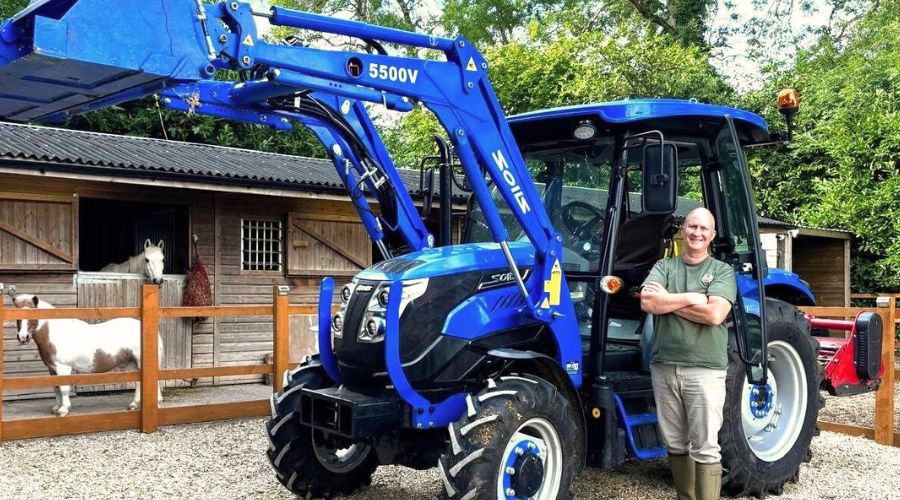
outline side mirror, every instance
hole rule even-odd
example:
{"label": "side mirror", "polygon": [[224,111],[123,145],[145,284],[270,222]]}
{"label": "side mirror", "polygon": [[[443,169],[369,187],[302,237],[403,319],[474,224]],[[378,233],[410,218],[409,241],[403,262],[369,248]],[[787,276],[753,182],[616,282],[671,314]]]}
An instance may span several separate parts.
{"label": "side mirror", "polygon": [[668,214],[674,212],[677,204],[677,187],[678,183],[677,174],[677,150],[674,144],[662,143],[647,145],[643,148],[643,160],[644,170],[642,174],[642,212],[649,214]]}

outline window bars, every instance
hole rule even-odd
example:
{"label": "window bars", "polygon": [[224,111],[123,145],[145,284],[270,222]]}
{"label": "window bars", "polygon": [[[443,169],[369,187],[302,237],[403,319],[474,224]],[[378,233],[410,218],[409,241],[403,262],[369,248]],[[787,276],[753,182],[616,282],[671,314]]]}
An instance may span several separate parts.
{"label": "window bars", "polygon": [[283,271],[283,247],[282,240],[283,232],[282,221],[264,220],[253,220],[241,219],[242,238],[241,257],[243,271]]}

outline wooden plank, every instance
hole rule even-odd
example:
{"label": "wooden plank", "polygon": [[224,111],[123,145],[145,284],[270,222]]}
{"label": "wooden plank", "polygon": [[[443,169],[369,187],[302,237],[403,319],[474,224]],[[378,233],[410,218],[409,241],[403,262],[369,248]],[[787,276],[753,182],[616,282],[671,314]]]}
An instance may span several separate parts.
{"label": "wooden plank", "polygon": [[141,418],[141,431],[145,433],[157,432],[159,424],[157,393],[158,387],[158,342],[159,320],[159,288],[155,285],[145,285],[142,287],[141,344],[142,355],[141,364],[141,404],[140,408]]}
{"label": "wooden plank", "polygon": [[[883,337],[882,348],[882,363],[885,368],[881,386],[876,393],[874,432],[874,440],[881,444],[893,444],[894,420],[894,414],[895,370],[889,369],[895,365],[895,339],[893,328],[889,328]],[[886,308],[879,308],[884,325],[894,325],[896,317],[896,298],[890,297]]]}
{"label": "wooden plank", "polygon": [[68,318],[86,320],[106,320],[125,317],[136,318],[141,318],[141,309],[137,307],[87,308],[66,307],[65,308],[43,309],[37,309],[33,308],[25,309],[12,309],[7,311],[6,315],[6,319],[10,320],[25,319],[55,319]]}
{"label": "wooden plank", "polygon": [[0,199],[13,200],[41,201],[46,202],[68,204],[73,202],[73,195],[59,195],[39,193],[11,192],[7,191],[0,191]]}
{"label": "wooden plank", "polygon": [[866,437],[870,439],[874,439],[874,430],[875,429],[846,424],[822,421],[818,421],[818,426],[821,430],[849,435]]}
{"label": "wooden plank", "polygon": [[252,401],[186,406],[160,408],[160,424],[165,425],[205,422],[219,420],[265,416],[270,414],[269,400]]}
{"label": "wooden plank", "polygon": [[165,380],[227,376],[252,375],[261,375],[272,374],[272,364],[255,364],[253,365],[236,365],[181,369],[172,369],[160,370],[159,375],[160,380]]}
{"label": "wooden plank", "polygon": [[74,256],[54,246],[49,243],[32,236],[25,231],[23,231],[4,221],[0,221],[0,229],[9,233],[16,237],[21,239],[38,248],[70,264],[74,264]]}
{"label": "wooden plank", "polygon": [[164,307],[159,309],[159,316],[162,318],[180,318],[203,317],[256,316],[271,316],[273,309],[271,305],[232,305],[228,306],[188,307]]}
{"label": "wooden plank", "polygon": [[289,322],[288,309],[289,299],[287,287],[273,287],[274,316],[273,320],[274,338],[273,392],[278,392],[282,387],[282,375],[287,367],[289,359]]}
{"label": "wooden plank", "polygon": [[859,313],[866,312],[872,312],[879,313],[878,309],[872,308],[846,307],[827,307],[803,306],[798,308],[803,312],[815,316],[828,317],[855,318]]}
{"label": "wooden plank", "polygon": [[131,371],[127,372],[114,372],[90,374],[81,374],[61,376],[62,375],[50,375],[26,377],[8,377],[5,381],[6,388],[11,390],[16,389],[22,389],[68,385],[100,384],[117,383],[137,382],[141,380],[138,371]]}
{"label": "wooden plank", "polygon": [[65,417],[46,417],[30,419],[4,421],[4,438],[9,440],[68,435],[116,430],[137,429],[140,416],[138,412],[120,411],[122,412],[94,413],[79,415],[69,415]]}
{"label": "wooden plank", "polygon": [[4,289],[2,285],[0,285],[0,443],[2,443],[4,438],[3,417],[3,411],[4,375],[4,370],[5,366],[4,357],[4,317],[5,307],[2,295],[4,294]]}
{"label": "wooden plank", "polygon": [[[288,307],[288,315],[305,315],[318,314],[318,305],[292,305]],[[332,306],[332,313],[338,312],[340,310],[340,306]]]}

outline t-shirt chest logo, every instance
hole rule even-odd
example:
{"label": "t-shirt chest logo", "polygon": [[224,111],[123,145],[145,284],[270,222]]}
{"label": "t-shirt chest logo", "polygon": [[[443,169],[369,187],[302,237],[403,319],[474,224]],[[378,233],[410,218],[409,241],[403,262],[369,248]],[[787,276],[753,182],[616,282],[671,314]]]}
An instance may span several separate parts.
{"label": "t-shirt chest logo", "polygon": [[713,281],[714,277],[712,274],[707,273],[703,275],[702,276],[700,280],[703,285],[708,287]]}

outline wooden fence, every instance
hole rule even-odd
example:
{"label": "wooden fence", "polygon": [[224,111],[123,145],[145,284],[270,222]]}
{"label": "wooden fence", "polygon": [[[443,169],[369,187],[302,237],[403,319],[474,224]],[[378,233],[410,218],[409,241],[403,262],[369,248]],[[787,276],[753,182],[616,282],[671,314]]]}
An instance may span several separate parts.
{"label": "wooden fence", "polygon": [[[819,421],[819,427],[823,430],[870,438],[881,444],[900,446],[900,433],[894,429],[894,403],[895,381],[900,374],[895,365],[895,339],[893,326],[900,321],[896,308],[899,294],[883,296],[886,300],[874,308],[846,307],[802,307],[801,311],[813,316],[827,318],[855,318],[860,312],[874,312],[881,316],[884,327],[882,350],[882,363],[885,368],[881,387],[876,392],[874,428],[864,427],[823,421]],[[853,298],[877,299],[875,295],[853,295]]]}
{"label": "wooden fence", "polygon": [[[4,390],[79,384],[99,384],[141,382],[141,405],[139,411],[124,411],[10,420],[4,422],[0,403],[0,441],[114,430],[137,429],[146,433],[156,432],[158,426],[267,415],[270,411],[268,399],[162,408],[158,405],[156,392],[159,381],[181,379],[227,376],[272,374],[274,392],[281,389],[283,372],[289,368],[289,319],[290,315],[315,314],[318,307],[311,305],[289,305],[288,287],[274,287],[272,305],[252,305],[197,307],[159,307],[159,288],[155,285],[143,285],[141,307],[30,309],[5,309],[0,299],[0,333],[4,321],[39,319],[72,318],[86,320],[105,320],[124,317],[139,318],[142,325],[142,363],[139,371],[59,376],[4,377],[0,368],[0,401]],[[160,318],[214,317],[215,316],[271,316],[273,320],[273,363],[181,369],[159,369],[158,336]],[[3,358],[3,344],[0,340],[0,364]]]}

